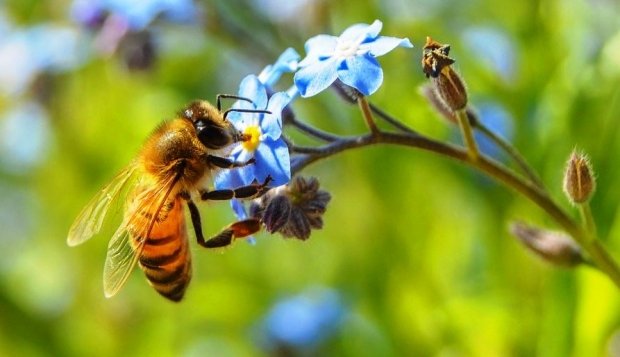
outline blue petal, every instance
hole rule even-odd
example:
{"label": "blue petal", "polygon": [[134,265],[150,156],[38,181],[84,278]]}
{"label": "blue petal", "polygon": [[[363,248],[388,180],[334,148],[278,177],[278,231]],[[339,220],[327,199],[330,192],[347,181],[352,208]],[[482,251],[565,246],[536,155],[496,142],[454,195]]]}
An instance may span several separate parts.
{"label": "blue petal", "polygon": [[241,97],[247,98],[253,101],[253,103],[251,103],[241,100],[235,104],[240,106],[237,108],[248,109],[265,109],[267,105],[267,96],[265,87],[255,75],[248,75],[241,81],[238,94]]}
{"label": "blue petal", "polygon": [[381,36],[374,41],[370,42],[360,45],[360,50],[368,50],[372,56],[376,57],[381,56],[389,52],[395,48],[399,46],[411,48],[413,46],[410,41],[406,38],[403,39],[391,37]]}
{"label": "blue petal", "polygon": [[334,58],[330,58],[326,60],[318,62],[310,66],[305,67],[296,72],[294,77],[294,81],[298,88],[302,97],[309,97],[315,95],[325,89],[333,83],[338,76],[337,70],[338,60]]}
{"label": "blue petal", "polygon": [[243,220],[247,218],[248,218],[245,208],[245,207],[240,200],[236,199],[232,199],[231,202],[231,206],[236,215],[239,220]]}
{"label": "blue petal", "polygon": [[237,169],[231,169],[229,170],[223,170],[216,175],[214,181],[214,185],[215,189],[233,189],[239,187],[244,186],[238,171]]}
{"label": "blue petal", "polygon": [[348,28],[340,35],[339,39],[342,41],[358,41],[360,38],[365,39],[371,39],[377,37],[382,27],[381,21],[375,20],[372,25],[364,24],[357,24],[353,25]]}
{"label": "blue petal", "polygon": [[293,48],[289,48],[283,52],[274,64],[268,66],[259,74],[258,78],[261,82],[267,86],[273,86],[279,79],[284,72],[293,72],[297,70],[298,63],[300,56]]}
{"label": "blue petal", "polygon": [[282,131],[282,125],[281,114],[285,106],[289,103],[290,99],[286,93],[282,92],[275,93],[270,99],[267,110],[271,112],[271,114],[265,114],[263,119],[260,125],[262,133],[274,141],[279,138]]}
{"label": "blue petal", "polygon": [[337,45],[338,38],[333,36],[327,35],[318,35],[311,38],[307,41],[305,45],[305,49],[307,54],[305,58],[299,63],[299,67],[304,67],[313,64],[321,59],[326,54],[333,53]]}
{"label": "blue petal", "polygon": [[[251,114],[238,112],[233,110],[229,111],[226,115],[226,119],[232,123],[238,130],[242,130],[241,124],[245,122],[244,121],[248,115],[253,115]],[[236,104],[234,105],[233,105],[232,109],[255,109],[253,108],[244,108],[240,105]],[[244,101],[240,101],[238,102],[242,102]]]}
{"label": "blue petal", "polygon": [[286,144],[283,140],[278,140],[267,144],[260,145],[255,155],[256,157],[256,164],[254,165],[256,169],[256,178],[260,184],[270,175],[273,181],[268,185],[272,187],[283,185],[290,181],[290,158],[288,148]]}
{"label": "blue petal", "polygon": [[375,58],[367,54],[363,56],[356,56],[345,59],[348,70],[338,70],[338,78],[344,83],[358,90],[363,94],[367,96],[373,93],[381,86],[383,79],[383,73],[379,64]]}
{"label": "blue petal", "polygon": [[[238,171],[241,181],[241,185],[238,187],[250,185],[257,179],[257,171],[260,170],[260,165],[258,162],[241,168],[235,169]],[[254,155],[256,158],[257,150]]]}
{"label": "blue petal", "polygon": [[379,20],[375,20],[370,26],[368,30],[369,37],[372,38],[376,38],[380,32],[382,28],[382,22]]}

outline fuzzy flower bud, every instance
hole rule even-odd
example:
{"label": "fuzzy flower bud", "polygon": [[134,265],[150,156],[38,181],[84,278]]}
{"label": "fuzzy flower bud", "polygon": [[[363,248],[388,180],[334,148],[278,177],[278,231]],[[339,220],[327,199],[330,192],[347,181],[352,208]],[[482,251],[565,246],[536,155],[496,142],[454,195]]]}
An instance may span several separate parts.
{"label": "fuzzy flower bud", "polygon": [[436,42],[427,36],[427,41],[423,49],[422,63],[423,71],[428,79],[430,78],[436,91],[438,96],[446,107],[452,111],[462,110],[466,107],[468,100],[467,92],[464,83],[458,74],[453,70],[451,66],[455,61],[453,58],[449,57],[450,45],[446,45]]}
{"label": "fuzzy flower bud", "polygon": [[573,151],[567,163],[566,172],[565,170],[563,188],[569,200],[575,205],[587,203],[593,195],[596,185],[595,179],[591,165],[587,157],[583,154]]}
{"label": "fuzzy flower bud", "polygon": [[[439,96],[433,85],[429,83],[419,86],[419,93],[428,100],[432,107],[443,119],[450,124],[454,125],[458,125],[458,120],[454,112],[448,108],[446,106],[443,101]],[[477,112],[470,106],[465,107],[467,117],[469,122],[472,127],[476,125],[479,120]]]}
{"label": "fuzzy flower bud", "polygon": [[343,83],[343,82],[338,79],[330,86],[336,93],[342,99],[346,102],[352,104],[356,104],[359,98],[364,95],[356,89]]}
{"label": "fuzzy flower bud", "polygon": [[527,225],[519,222],[511,223],[510,229],[511,233],[516,237],[530,250],[547,261],[555,265],[563,267],[574,267],[584,261],[579,247],[570,237],[563,233],[544,230],[536,227]]}
{"label": "fuzzy flower bud", "polygon": [[250,216],[260,218],[265,226],[266,230],[272,233],[278,232],[286,238],[293,237],[302,240],[308,239],[313,229],[321,229],[323,225],[322,217],[326,210],[328,204],[332,196],[326,191],[319,189],[319,181],[315,178],[306,178],[297,176],[288,184],[273,189],[254,201],[250,209]]}

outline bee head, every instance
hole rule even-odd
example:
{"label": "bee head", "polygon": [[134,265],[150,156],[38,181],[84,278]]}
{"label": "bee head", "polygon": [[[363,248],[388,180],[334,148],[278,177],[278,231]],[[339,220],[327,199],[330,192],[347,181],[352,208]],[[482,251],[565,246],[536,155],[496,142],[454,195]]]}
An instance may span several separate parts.
{"label": "bee head", "polygon": [[205,101],[197,101],[190,104],[182,113],[184,117],[192,122],[197,134],[199,140],[208,148],[217,150],[224,148],[237,141],[238,134],[234,127],[229,122],[225,120],[221,112],[209,103]]}

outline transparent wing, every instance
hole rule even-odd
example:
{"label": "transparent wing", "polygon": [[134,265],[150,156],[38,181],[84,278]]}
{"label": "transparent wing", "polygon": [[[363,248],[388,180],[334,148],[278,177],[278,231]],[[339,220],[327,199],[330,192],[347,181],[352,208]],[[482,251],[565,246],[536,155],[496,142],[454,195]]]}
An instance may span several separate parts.
{"label": "transparent wing", "polygon": [[138,260],[146,241],[149,236],[161,209],[168,200],[170,193],[178,181],[176,173],[171,171],[162,179],[153,180],[153,182],[138,182],[135,189],[136,196],[128,203],[126,213],[123,222],[111,239],[108,248],[107,256],[104,268],[104,275],[103,280],[105,297],[110,297],[116,294],[125,284]]}
{"label": "transparent wing", "polygon": [[71,227],[68,235],[67,242],[69,246],[75,246],[84,242],[99,232],[109,209],[113,202],[118,198],[120,193],[134,173],[136,167],[133,162],[127,166],[105,186],[101,190],[84,208],[77,217]]}

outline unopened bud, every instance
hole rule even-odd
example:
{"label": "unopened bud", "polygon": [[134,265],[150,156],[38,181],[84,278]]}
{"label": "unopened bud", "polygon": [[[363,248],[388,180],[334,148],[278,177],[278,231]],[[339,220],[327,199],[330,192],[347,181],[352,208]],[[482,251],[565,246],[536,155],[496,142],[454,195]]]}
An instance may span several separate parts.
{"label": "unopened bud", "polygon": [[359,98],[364,95],[355,88],[345,84],[339,79],[335,79],[337,80],[332,84],[331,88],[346,102],[352,104],[356,104]]}
{"label": "unopened bud", "polygon": [[464,83],[458,74],[453,70],[451,66],[456,61],[448,56],[450,49],[450,45],[445,44],[441,44],[427,37],[427,41],[423,49],[422,63],[423,71],[427,77],[431,79],[438,96],[447,108],[452,111],[462,110],[466,107],[468,100],[467,92]]}
{"label": "unopened bud", "polygon": [[263,213],[262,219],[266,230],[271,233],[278,231],[289,221],[292,209],[290,200],[284,195],[276,195],[268,203]]}
{"label": "unopened bud", "polygon": [[277,232],[287,238],[296,238],[302,240],[309,239],[312,229],[321,229],[323,225],[322,217],[326,210],[328,202],[331,200],[331,196],[327,191],[321,190],[317,179],[297,176],[291,180],[289,184],[272,189],[262,196],[254,201],[250,208],[250,217],[260,218],[265,226],[266,230],[272,233]]}
{"label": "unopened bud", "polygon": [[569,158],[564,176],[564,191],[569,199],[574,204],[583,204],[588,202],[593,195],[596,184],[592,169],[588,159],[585,155],[573,151],[570,158]]}
{"label": "unopened bud", "polygon": [[[455,113],[446,106],[443,100],[439,97],[437,92],[432,84],[427,83],[419,87],[419,92],[422,96],[426,98],[433,108],[440,114],[441,118],[445,119],[448,123],[454,125],[458,125],[458,120],[456,117]],[[479,119],[477,113],[471,106],[467,106],[465,110],[469,122],[472,127],[476,126]]]}
{"label": "unopened bud", "polygon": [[579,247],[570,237],[563,233],[544,230],[536,227],[527,225],[519,222],[511,223],[510,229],[511,233],[516,237],[530,250],[547,261],[555,265],[565,267],[574,267],[584,261]]}

